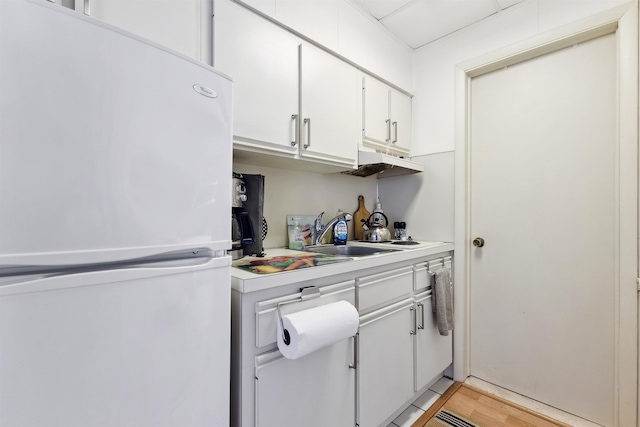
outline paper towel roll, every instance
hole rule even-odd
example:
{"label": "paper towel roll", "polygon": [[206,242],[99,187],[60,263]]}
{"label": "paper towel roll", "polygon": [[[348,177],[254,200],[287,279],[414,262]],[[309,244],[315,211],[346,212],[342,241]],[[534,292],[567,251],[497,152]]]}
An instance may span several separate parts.
{"label": "paper towel roll", "polygon": [[[359,326],[359,314],[353,305],[346,301],[339,301],[334,303],[327,304],[282,316],[282,323],[278,321],[277,334],[277,346],[286,359],[296,359],[329,345],[352,336],[356,334]],[[290,341],[288,345],[283,341],[282,325],[289,335]]]}

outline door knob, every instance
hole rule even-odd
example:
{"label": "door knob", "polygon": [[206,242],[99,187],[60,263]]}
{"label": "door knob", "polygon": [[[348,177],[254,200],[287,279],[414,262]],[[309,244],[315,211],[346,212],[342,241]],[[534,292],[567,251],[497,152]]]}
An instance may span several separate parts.
{"label": "door knob", "polygon": [[483,247],[485,242],[483,238],[479,237],[478,237],[474,239],[472,243],[474,247]]}

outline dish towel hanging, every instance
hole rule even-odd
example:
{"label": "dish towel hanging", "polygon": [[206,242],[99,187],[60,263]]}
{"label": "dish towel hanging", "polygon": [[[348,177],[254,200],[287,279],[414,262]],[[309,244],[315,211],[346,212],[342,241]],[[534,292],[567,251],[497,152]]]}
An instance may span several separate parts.
{"label": "dish towel hanging", "polygon": [[434,284],[432,288],[432,310],[435,314],[439,332],[443,336],[449,335],[449,331],[453,329],[453,298],[451,286],[451,275],[450,268],[444,268],[437,269],[434,274],[435,278]]}

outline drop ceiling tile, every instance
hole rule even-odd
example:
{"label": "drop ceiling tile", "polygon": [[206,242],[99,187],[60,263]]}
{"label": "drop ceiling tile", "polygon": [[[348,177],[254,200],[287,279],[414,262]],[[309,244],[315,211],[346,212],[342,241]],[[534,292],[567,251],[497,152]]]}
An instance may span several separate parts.
{"label": "drop ceiling tile", "polygon": [[492,0],[415,0],[397,12],[384,18],[380,22],[407,44],[415,49],[437,39],[481,20],[499,11]]}
{"label": "drop ceiling tile", "polygon": [[355,0],[358,5],[359,5],[370,14],[379,20],[400,8],[407,4],[413,0]]}
{"label": "drop ceiling tile", "polygon": [[497,0],[498,5],[499,3],[500,8],[504,10],[505,9],[516,4],[521,2],[523,0]]}

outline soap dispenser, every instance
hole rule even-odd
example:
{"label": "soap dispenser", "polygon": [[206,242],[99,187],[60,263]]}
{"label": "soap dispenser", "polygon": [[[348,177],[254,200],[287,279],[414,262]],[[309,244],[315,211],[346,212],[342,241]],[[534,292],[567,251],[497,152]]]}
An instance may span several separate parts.
{"label": "soap dispenser", "polygon": [[304,249],[304,239],[300,225],[299,218],[294,218],[293,232],[290,235],[289,249],[300,250]]}
{"label": "soap dispenser", "polygon": [[341,217],[334,226],[333,233],[333,237],[334,245],[346,245],[348,238],[348,231],[347,222],[345,218],[344,212],[340,209],[336,215],[336,217]]}

